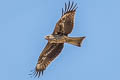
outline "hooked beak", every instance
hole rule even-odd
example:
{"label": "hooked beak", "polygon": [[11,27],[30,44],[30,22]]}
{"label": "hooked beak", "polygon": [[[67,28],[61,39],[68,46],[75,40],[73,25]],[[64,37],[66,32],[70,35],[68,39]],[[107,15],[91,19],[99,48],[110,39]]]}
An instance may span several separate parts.
{"label": "hooked beak", "polygon": [[47,40],[49,39],[49,36],[47,36],[43,37]]}

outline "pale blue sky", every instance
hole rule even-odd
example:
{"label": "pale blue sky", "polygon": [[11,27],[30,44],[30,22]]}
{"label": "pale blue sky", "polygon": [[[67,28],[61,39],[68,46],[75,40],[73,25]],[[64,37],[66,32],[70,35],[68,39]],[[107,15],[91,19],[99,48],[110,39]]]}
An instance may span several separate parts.
{"label": "pale blue sky", "polygon": [[[56,59],[47,69],[44,73],[44,74],[39,80],[120,80],[120,0],[72,0],[78,4],[78,8],[76,12],[75,21],[75,25],[73,31],[70,35],[71,36],[86,36],[86,38],[83,43],[81,48],[72,45],[66,44],[65,45],[63,50],[61,54]],[[41,52],[45,46],[47,42],[44,38],[44,36],[45,36],[52,33],[55,25],[61,16],[61,10],[64,6],[64,3],[69,1],[67,0],[0,0],[0,80],[38,80],[37,78],[30,78],[29,74],[31,69],[32,70],[33,70],[37,62],[39,56]]]}

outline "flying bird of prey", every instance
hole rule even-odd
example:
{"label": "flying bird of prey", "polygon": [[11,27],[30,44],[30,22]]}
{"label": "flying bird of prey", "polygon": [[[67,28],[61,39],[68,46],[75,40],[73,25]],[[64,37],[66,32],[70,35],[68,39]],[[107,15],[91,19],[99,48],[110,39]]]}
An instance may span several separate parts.
{"label": "flying bird of prey", "polygon": [[65,9],[62,8],[62,15],[60,19],[56,24],[55,28],[52,34],[45,37],[46,40],[48,40],[48,42],[46,46],[40,55],[35,69],[35,72],[33,73],[35,77],[38,76],[38,77],[42,74],[43,76],[43,72],[52,61],[59,55],[63,48],[65,42],[66,43],[67,43],[80,47],[82,42],[85,37],[68,37],[68,33],[69,34],[71,33],[74,26],[74,21],[75,13],[77,8],[77,4],[74,4],[74,2],[70,2],[69,0],[68,6],[65,2]]}

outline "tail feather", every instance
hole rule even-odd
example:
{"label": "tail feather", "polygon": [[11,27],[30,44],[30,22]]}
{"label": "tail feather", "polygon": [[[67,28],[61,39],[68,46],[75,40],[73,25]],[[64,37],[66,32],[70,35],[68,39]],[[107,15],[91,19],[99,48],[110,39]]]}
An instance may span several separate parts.
{"label": "tail feather", "polygon": [[82,41],[86,38],[84,37],[67,37],[66,39],[66,43],[68,43],[76,46],[81,47]]}

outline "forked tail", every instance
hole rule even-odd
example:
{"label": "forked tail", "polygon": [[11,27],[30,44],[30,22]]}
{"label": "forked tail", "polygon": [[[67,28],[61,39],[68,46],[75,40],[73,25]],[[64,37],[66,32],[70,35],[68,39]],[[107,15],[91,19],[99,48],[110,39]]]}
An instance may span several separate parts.
{"label": "forked tail", "polygon": [[67,37],[66,39],[66,43],[68,43],[76,46],[81,47],[82,41],[86,38],[84,37]]}

